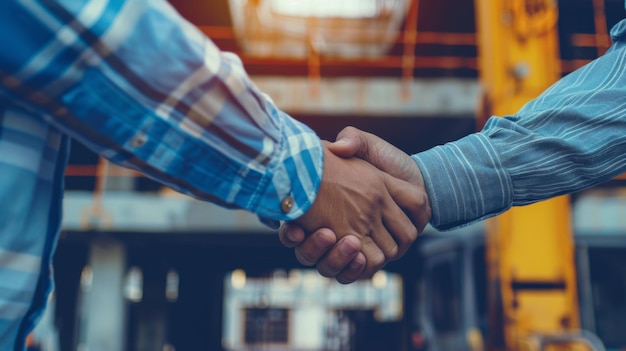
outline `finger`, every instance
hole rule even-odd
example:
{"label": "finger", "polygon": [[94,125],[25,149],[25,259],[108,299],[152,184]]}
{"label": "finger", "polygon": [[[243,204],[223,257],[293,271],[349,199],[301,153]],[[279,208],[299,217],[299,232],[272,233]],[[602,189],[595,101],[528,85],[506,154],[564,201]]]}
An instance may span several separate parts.
{"label": "finger", "polygon": [[351,261],[349,265],[344,268],[336,277],[337,281],[342,284],[348,284],[353,282],[357,280],[365,269],[367,263],[364,253],[359,252],[355,258]]}
{"label": "finger", "polygon": [[[395,257],[387,256],[391,261],[404,255],[409,248],[423,229],[425,224],[424,220],[413,221],[413,216],[425,216],[418,211],[423,208],[418,206],[417,199],[410,195],[414,188],[411,184],[390,176],[385,176],[385,185],[388,191],[386,201],[382,208],[382,220],[385,227],[393,237],[397,246],[397,251]],[[408,216],[405,209],[411,209]],[[415,225],[418,224],[419,228]]]}
{"label": "finger", "polygon": [[354,127],[349,126],[340,131],[338,134],[335,142],[329,145],[329,149],[338,156],[347,157],[357,156],[358,157],[364,159],[373,164],[378,168],[380,168],[372,158],[380,153],[380,147],[383,147],[389,144],[382,139],[370,133],[358,129]]}
{"label": "finger", "polygon": [[371,278],[375,272],[379,270],[386,264],[386,260],[385,256],[383,252],[376,242],[370,237],[363,237],[362,240],[362,252],[366,259],[366,267],[358,278]]}
{"label": "finger", "polygon": [[329,229],[323,228],[314,232],[310,235],[300,244],[296,246],[295,251],[296,257],[299,262],[305,265],[310,266],[314,265],[318,262],[320,258],[324,256],[330,248],[334,245],[337,240],[335,233]]}
{"label": "finger", "polygon": [[351,261],[360,253],[361,247],[361,243],[360,239],[353,235],[347,235],[339,240],[335,246],[318,262],[317,269],[322,276],[329,277],[335,277],[350,264]]}
{"label": "finger", "polygon": [[[395,239],[383,224],[382,219],[373,225],[371,229],[370,236],[381,252],[383,253],[385,262],[386,261],[397,258],[398,248],[397,243]],[[390,200],[383,202],[382,207],[394,206],[399,209],[396,204]],[[402,215],[407,216],[402,213]]]}
{"label": "finger", "polygon": [[285,246],[290,248],[299,245],[303,241],[304,241],[306,236],[304,231],[301,227],[294,223],[284,222],[279,229],[278,233],[281,243]]}
{"label": "finger", "polygon": [[421,179],[421,174],[415,162],[404,152],[383,139],[373,134],[358,129],[353,127],[347,127],[338,133],[336,141],[328,145],[329,150],[338,156],[346,158],[355,156],[365,160],[373,165],[377,168],[398,178],[406,180]]}
{"label": "finger", "polygon": [[[407,239],[413,242],[418,234],[422,232],[430,219],[432,211],[429,202],[427,193],[423,189],[412,184],[388,175],[384,175],[385,185],[389,194],[393,200],[407,215],[416,230],[416,233],[405,233],[409,236],[402,236],[402,240]],[[401,223],[394,223],[394,228],[398,228]],[[390,219],[393,214],[384,217]],[[395,233],[396,229],[390,230]]]}
{"label": "finger", "polygon": [[362,141],[360,135],[359,130],[353,127],[347,127],[340,131],[337,137],[335,142],[329,144],[328,147],[335,155],[346,158],[349,158],[356,155],[362,147]]}

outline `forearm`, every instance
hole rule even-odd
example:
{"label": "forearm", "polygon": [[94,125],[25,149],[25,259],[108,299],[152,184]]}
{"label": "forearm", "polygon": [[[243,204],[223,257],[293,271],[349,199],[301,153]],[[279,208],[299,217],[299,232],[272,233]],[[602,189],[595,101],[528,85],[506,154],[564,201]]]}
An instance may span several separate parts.
{"label": "forearm", "polygon": [[583,189],[608,180],[626,170],[626,104],[623,98],[626,94],[626,67],[623,63],[626,55],[619,40],[609,53],[583,68],[563,78],[540,96],[525,106],[515,115],[504,118],[492,118],[481,132],[413,156],[423,173],[433,212],[431,222],[436,228],[447,229],[499,214],[514,205],[523,205]]}
{"label": "forearm", "polygon": [[[193,26],[184,20],[164,1],[133,1],[126,1],[120,8],[98,1],[84,2],[79,9],[61,2],[21,5],[4,1],[0,7],[4,31],[12,36],[3,36],[5,47],[16,47],[15,52],[0,58],[0,73],[3,80],[2,93],[45,116],[59,128],[114,162],[137,169],[182,192],[227,206],[243,208],[272,219],[294,219],[307,210],[315,196],[322,172],[322,147],[315,133],[279,110],[254,86],[235,57],[225,55]],[[288,196],[294,197],[294,207],[288,212],[281,210],[281,201]]]}

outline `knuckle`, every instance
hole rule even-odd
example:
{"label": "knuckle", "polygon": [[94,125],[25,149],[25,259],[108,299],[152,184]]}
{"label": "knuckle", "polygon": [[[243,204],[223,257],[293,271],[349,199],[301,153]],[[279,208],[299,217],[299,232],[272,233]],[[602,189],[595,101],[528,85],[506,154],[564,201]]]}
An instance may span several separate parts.
{"label": "knuckle", "polygon": [[312,266],[315,264],[316,260],[309,257],[309,255],[301,251],[296,249],[296,257],[299,262],[304,265],[308,266]]}
{"label": "knuckle", "polygon": [[394,241],[387,249],[385,255],[385,259],[393,259],[397,257],[399,252],[399,247]]}
{"label": "knuckle", "polygon": [[419,235],[420,231],[417,227],[411,227],[409,231],[409,240],[410,240],[409,244],[411,244],[416,240]]}
{"label": "knuckle", "polygon": [[368,264],[367,270],[369,271],[373,270],[377,270],[385,264],[386,260],[385,254],[382,252],[378,252],[378,253],[373,255],[367,260]]}
{"label": "knuckle", "polygon": [[344,128],[342,132],[345,133],[352,133],[356,132],[356,128],[353,126],[348,126]]}
{"label": "knuckle", "polygon": [[354,279],[348,278],[342,275],[338,275],[336,278],[336,281],[341,284],[346,285],[351,283],[355,281],[357,279]]}
{"label": "knuckle", "polygon": [[342,272],[336,276],[336,279],[339,283],[344,284],[348,284],[353,282],[358,279],[359,275],[361,274],[361,270],[355,270],[351,271],[347,269]]}
{"label": "knuckle", "polygon": [[338,272],[337,271],[324,266],[319,265],[318,264],[317,269],[320,274],[321,275],[325,277],[330,278],[336,277]]}
{"label": "knuckle", "polygon": [[361,274],[360,278],[363,279],[368,279],[372,278],[374,274],[377,270],[378,269],[374,269],[369,267]]}
{"label": "knuckle", "polygon": [[[399,249],[398,244],[395,240],[391,239],[384,242],[379,242],[378,245],[379,251],[374,257],[375,260],[372,264],[379,264],[394,257],[398,255]],[[369,263],[369,258],[368,261]]]}
{"label": "knuckle", "polygon": [[286,237],[286,234],[283,234],[279,233],[279,239],[282,245],[286,247],[290,248],[295,246],[295,244]]}
{"label": "knuckle", "polygon": [[403,248],[407,248],[416,240],[418,236],[418,229],[412,226],[411,227],[407,229],[404,235],[400,235],[397,237],[398,245]]}

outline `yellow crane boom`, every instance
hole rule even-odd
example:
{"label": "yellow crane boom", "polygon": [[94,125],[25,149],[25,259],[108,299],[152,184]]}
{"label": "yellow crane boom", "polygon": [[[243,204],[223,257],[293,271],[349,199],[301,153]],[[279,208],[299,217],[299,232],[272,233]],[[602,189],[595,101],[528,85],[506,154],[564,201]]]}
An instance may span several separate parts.
{"label": "yellow crane boom", "polygon": [[[531,350],[540,348],[537,344],[545,338],[561,335],[571,335],[580,328],[574,256],[574,248],[570,215],[570,203],[566,196],[527,206],[515,208],[487,222],[487,255],[490,298],[490,336],[486,343],[490,350]],[[528,101],[537,96],[561,76],[557,29],[558,9],[555,0],[475,0],[476,7],[480,77],[484,92],[485,114],[501,116],[513,114]],[[556,347],[549,350],[571,350],[575,342]]]}

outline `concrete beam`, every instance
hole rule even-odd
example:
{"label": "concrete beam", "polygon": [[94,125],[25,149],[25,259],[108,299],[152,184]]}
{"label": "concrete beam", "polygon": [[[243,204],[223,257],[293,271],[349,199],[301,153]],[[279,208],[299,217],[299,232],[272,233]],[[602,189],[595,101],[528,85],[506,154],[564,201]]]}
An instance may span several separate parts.
{"label": "concrete beam", "polygon": [[[66,191],[64,199],[64,214],[63,229],[76,232],[93,230],[112,231],[161,233],[183,232],[214,233],[234,233],[238,232],[275,234],[275,232],[262,224],[254,214],[241,210],[229,210],[211,203],[199,201],[183,195],[112,191],[104,193],[101,212],[94,211],[94,198],[92,192]],[[604,232],[617,233],[626,231],[626,201],[624,197],[591,195],[579,197],[572,207],[573,228],[577,232]],[[433,231],[430,226],[426,231]],[[483,226],[481,221],[477,226]]]}
{"label": "concrete beam", "polygon": [[256,215],[242,210],[229,210],[211,203],[199,201],[186,196],[175,194],[142,193],[134,192],[106,192],[101,200],[101,210],[95,204],[92,192],[66,191],[64,199],[64,212],[63,229],[71,231],[85,231],[89,230],[168,233],[175,232],[259,232],[276,233],[260,222]]}
{"label": "concrete beam", "polygon": [[306,114],[336,116],[342,115],[427,117],[440,116],[466,118],[475,118],[480,91],[478,81],[474,79],[425,79],[409,81],[406,86],[401,79],[387,78],[323,78],[317,82],[306,77],[266,77],[256,76],[251,78],[262,91],[268,94],[280,109],[292,114]]}
{"label": "concrete beam", "polygon": [[91,243],[89,266],[93,274],[88,287],[83,289],[80,311],[81,315],[79,328],[83,329],[78,333],[84,335],[84,339],[79,340],[79,348],[91,351],[124,350],[126,335],[126,312],[127,304],[123,296],[123,288],[126,260],[126,252],[124,246],[119,242],[111,240],[98,240]]}

